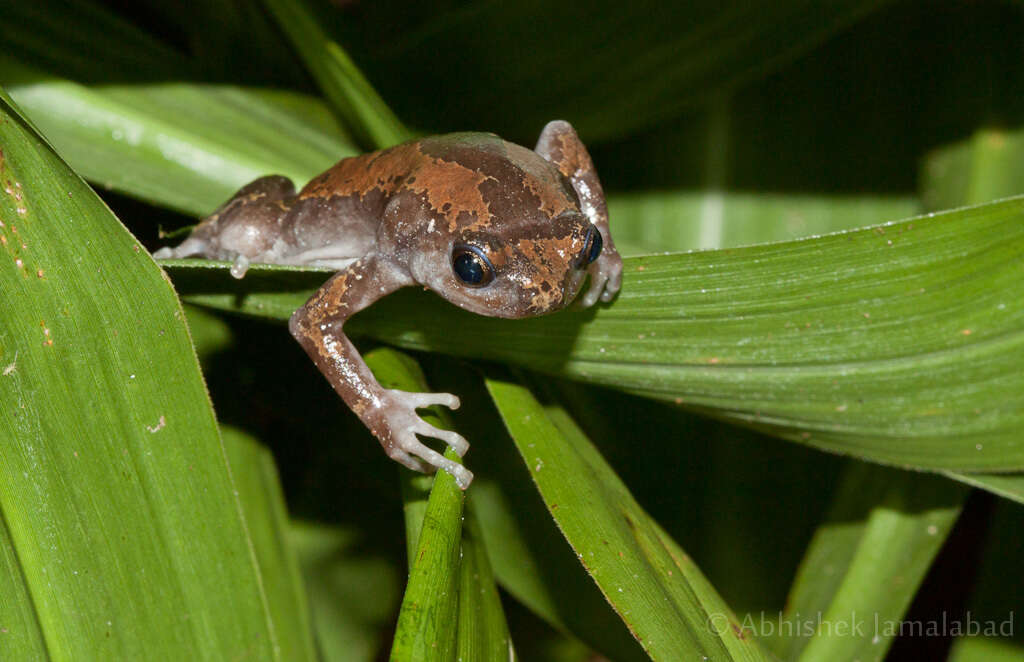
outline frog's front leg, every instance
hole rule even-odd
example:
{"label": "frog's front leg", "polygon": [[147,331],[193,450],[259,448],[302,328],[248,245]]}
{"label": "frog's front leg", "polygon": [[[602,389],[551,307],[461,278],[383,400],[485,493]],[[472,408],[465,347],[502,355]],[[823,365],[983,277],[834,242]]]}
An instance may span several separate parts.
{"label": "frog's front leg", "polygon": [[599,299],[606,302],[612,300],[621,287],[623,264],[622,259],[615,247],[609,228],[607,207],[601,184],[589,153],[572,126],[564,120],[554,120],[545,126],[538,140],[535,151],[556,166],[572,185],[580,201],[581,210],[601,233],[603,248],[597,258],[588,268],[591,279],[590,287],[581,300],[584,306],[591,306]]}
{"label": "frog's front leg", "polygon": [[378,439],[389,457],[412,469],[427,472],[433,467],[440,468],[453,475],[460,488],[466,489],[474,477],[465,467],[444,457],[418,440],[417,434],[443,440],[461,456],[470,448],[468,442],[455,432],[439,429],[423,421],[414,410],[436,404],[454,409],[459,407],[459,398],[448,393],[410,393],[381,387],[352,343],[343,332],[343,324],[355,313],[395,290],[415,283],[405,270],[385,258],[373,255],[363,258],[336,274],[311,297],[290,319],[289,329],[336,391]]}

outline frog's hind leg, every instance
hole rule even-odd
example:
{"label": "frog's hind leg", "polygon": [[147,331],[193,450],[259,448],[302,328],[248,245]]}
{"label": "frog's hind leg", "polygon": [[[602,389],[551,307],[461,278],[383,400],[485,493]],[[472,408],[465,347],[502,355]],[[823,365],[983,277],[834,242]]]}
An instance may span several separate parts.
{"label": "frog's hind leg", "polygon": [[290,208],[295,194],[294,184],[287,178],[277,174],[260,178],[243,187],[226,203],[198,224],[187,239],[175,248],[162,248],[153,254],[158,259],[200,256],[206,258],[233,261],[232,275],[240,279],[247,269],[250,261],[276,261],[275,242],[280,235],[281,221]]}

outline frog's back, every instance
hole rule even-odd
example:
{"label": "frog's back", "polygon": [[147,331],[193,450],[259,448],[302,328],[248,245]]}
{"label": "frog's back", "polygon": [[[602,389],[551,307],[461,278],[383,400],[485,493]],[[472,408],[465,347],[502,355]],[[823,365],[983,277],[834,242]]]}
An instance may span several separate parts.
{"label": "frog's back", "polygon": [[578,201],[570,184],[559,172],[557,168],[534,151],[506,141],[492,133],[454,133],[425,139],[418,143],[418,151],[429,160],[429,165],[421,167],[414,180],[405,182],[405,186],[424,197],[429,206],[448,221],[450,230],[482,230],[500,223],[509,232],[519,225],[526,227],[553,218],[566,211],[578,210]]}

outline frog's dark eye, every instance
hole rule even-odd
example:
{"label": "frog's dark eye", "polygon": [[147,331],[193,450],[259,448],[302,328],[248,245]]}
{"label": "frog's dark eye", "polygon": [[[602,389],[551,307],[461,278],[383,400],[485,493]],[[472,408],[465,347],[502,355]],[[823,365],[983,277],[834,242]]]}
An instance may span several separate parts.
{"label": "frog's dark eye", "polygon": [[452,268],[457,277],[465,284],[471,287],[482,287],[490,283],[494,278],[494,269],[491,263],[481,250],[475,246],[465,244],[455,245],[452,255]]}
{"label": "frog's dark eye", "polygon": [[583,268],[596,260],[600,254],[603,246],[603,240],[599,230],[595,226],[591,225],[588,229],[583,248],[576,261],[576,268]]}

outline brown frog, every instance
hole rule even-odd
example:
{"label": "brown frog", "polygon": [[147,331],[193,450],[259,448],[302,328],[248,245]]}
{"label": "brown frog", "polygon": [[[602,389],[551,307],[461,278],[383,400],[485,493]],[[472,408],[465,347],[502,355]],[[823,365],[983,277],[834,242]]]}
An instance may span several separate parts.
{"label": "brown frog", "polygon": [[575,298],[589,272],[592,285],[581,301],[584,306],[612,299],[620,288],[622,261],[610,236],[604,195],[590,156],[569,122],[554,121],[545,126],[534,151],[487,133],[457,133],[425,138],[339,162],[296,193],[292,182],[282,176],[267,176],[250,183],[213,214],[202,221],[179,247],[158,250],[157,258],[201,257],[233,261],[232,275],[241,278],[251,262],[322,266],[338,270],[290,319],[290,331],[338,393],[380,441],[387,455],[416,471],[446,470],[464,490],[473,479],[470,471],[421,443],[417,435],[443,440],[462,456],[470,445],[461,435],[426,424],[414,410],[436,404],[457,408],[460,399],[448,393],[410,393],[382,388],[342,329],[350,316],[399,288],[420,284],[461,307],[482,315],[511,318],[541,315],[563,308]]}

